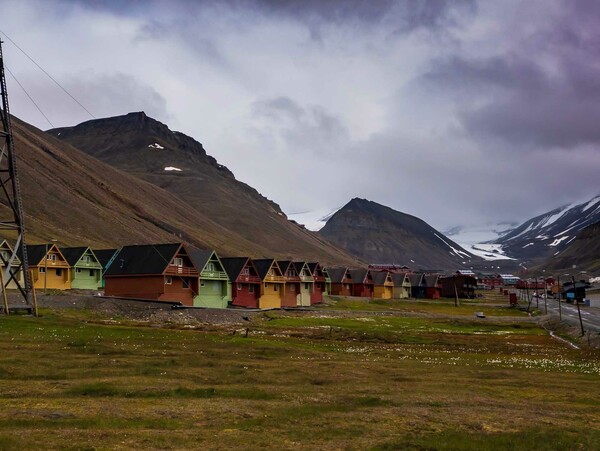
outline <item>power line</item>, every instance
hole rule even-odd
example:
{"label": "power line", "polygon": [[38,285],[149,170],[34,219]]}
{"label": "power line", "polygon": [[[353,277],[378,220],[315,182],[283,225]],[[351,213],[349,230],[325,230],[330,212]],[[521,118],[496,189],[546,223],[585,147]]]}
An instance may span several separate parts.
{"label": "power line", "polygon": [[19,81],[9,68],[5,65],[5,68],[12,77],[35,106],[37,109],[42,115],[50,125],[53,129],[55,127],[46,115],[32,97],[27,91],[24,87]]}
{"label": "power line", "polygon": [[0,30],[0,34],[1,33],[19,50],[48,77],[62,90],[84,110],[94,119],[96,119],[96,117],[80,102],[69,92],[54,78],[44,69],[30,56],[10,38],[7,34]]}

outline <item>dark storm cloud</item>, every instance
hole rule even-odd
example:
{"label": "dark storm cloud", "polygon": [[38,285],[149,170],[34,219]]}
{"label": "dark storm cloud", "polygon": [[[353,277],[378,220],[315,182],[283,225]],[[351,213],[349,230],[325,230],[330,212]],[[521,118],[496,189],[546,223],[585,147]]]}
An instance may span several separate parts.
{"label": "dark storm cloud", "polygon": [[474,136],[495,138],[520,147],[572,148],[586,144],[600,144],[600,128],[598,124],[600,112],[600,28],[597,21],[590,20],[590,16],[600,18],[600,9],[596,6],[586,10],[567,4],[561,15],[556,17],[550,24],[518,42],[504,54],[488,57],[470,58],[457,55],[430,63],[430,70],[420,79],[429,87],[433,87],[454,99],[459,106],[459,116],[465,129]]}

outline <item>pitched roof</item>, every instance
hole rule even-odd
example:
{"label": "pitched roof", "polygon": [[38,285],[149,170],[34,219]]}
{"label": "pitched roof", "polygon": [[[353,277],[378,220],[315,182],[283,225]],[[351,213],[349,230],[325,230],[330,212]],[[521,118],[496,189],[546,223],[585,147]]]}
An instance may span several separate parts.
{"label": "pitched roof", "polygon": [[[304,262],[293,262],[293,265],[296,270],[297,274],[301,274],[304,267],[306,263]],[[312,272],[311,270],[311,274],[312,276]],[[310,272],[310,267],[309,270]]]}
{"label": "pitched roof", "polygon": [[60,250],[70,266],[74,266],[88,249],[88,247],[70,247],[66,248],[64,247],[60,247]]}
{"label": "pitched roof", "polygon": [[425,276],[421,273],[416,273],[418,274],[409,274],[408,276],[412,287],[420,286],[423,280],[423,276]]}
{"label": "pitched roof", "polygon": [[252,261],[257,271],[260,278],[264,279],[268,273],[269,270],[276,260],[272,259],[259,259],[255,260],[253,259]]}
{"label": "pitched roof", "polygon": [[52,248],[52,244],[43,244],[39,245],[27,245],[26,248],[28,263],[31,265],[36,265],[44,258],[48,251]]}
{"label": "pitched roof", "polygon": [[213,250],[190,248],[188,252],[193,264],[200,273],[204,268],[210,259],[214,252]]}
{"label": "pitched roof", "polygon": [[372,275],[374,284],[379,285],[384,285],[387,280],[387,277],[389,273],[386,271],[376,271],[372,273]]}
{"label": "pitched roof", "polygon": [[308,265],[310,272],[311,270],[311,274],[315,274],[314,273],[317,268],[319,264],[318,262],[310,262],[306,264]]}
{"label": "pitched roof", "polygon": [[425,281],[425,285],[428,287],[436,287],[438,283],[439,276],[437,275],[427,275],[424,277]]}
{"label": "pitched roof", "polygon": [[360,268],[356,269],[350,269],[349,272],[350,272],[353,283],[365,283],[367,277],[368,271],[368,270],[363,268]]}
{"label": "pitched roof", "polygon": [[243,269],[249,261],[249,257],[230,257],[228,258],[222,258],[221,261],[222,265],[230,280],[230,281],[234,282],[238,277]]}
{"label": "pitched roof", "polygon": [[181,245],[180,243],[165,244],[135,245],[122,247],[105,273],[106,276],[119,275],[148,274],[162,274],[175,256]]}
{"label": "pitched roof", "polygon": [[278,260],[277,263],[282,273],[285,275],[287,271],[292,263],[291,261],[282,261]]}
{"label": "pitched roof", "polygon": [[104,269],[106,267],[110,260],[115,254],[118,250],[119,249],[102,249],[100,250],[93,250],[94,254],[95,254],[97,259]]}
{"label": "pitched roof", "polygon": [[332,268],[328,268],[328,273],[333,284],[334,283],[342,283],[343,280],[345,276],[347,269],[348,268],[342,267],[334,267]]}
{"label": "pitched roof", "polygon": [[[393,280],[395,286],[402,286],[406,277],[406,274],[404,273],[391,273],[392,278],[392,282]],[[410,283],[410,278],[409,281]]]}

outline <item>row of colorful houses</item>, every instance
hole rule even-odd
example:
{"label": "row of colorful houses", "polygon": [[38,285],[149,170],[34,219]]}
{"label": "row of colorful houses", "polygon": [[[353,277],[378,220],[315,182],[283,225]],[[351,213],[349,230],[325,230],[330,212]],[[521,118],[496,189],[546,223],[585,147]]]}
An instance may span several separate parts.
{"label": "row of colorful houses", "polygon": [[[478,281],[469,275],[457,273],[448,277],[437,274],[412,273],[406,268],[392,270],[369,268],[326,267],[317,262],[311,262],[240,257],[220,258],[215,251],[194,249],[178,243],[168,244],[134,245],[113,249],[94,250],[88,247],[60,247],[55,244],[27,245],[28,261],[34,287],[39,290],[66,290],[71,289],[104,290],[105,296],[178,302],[187,306],[225,308],[229,306],[251,308],[272,308],[309,306],[323,302],[323,295],[350,296],[389,299],[458,297],[472,297]],[[0,246],[3,257],[0,261],[4,266],[5,256],[11,251],[10,246],[5,240]],[[12,277],[22,281],[22,275],[14,273]],[[12,265],[18,267],[18,261]]]}

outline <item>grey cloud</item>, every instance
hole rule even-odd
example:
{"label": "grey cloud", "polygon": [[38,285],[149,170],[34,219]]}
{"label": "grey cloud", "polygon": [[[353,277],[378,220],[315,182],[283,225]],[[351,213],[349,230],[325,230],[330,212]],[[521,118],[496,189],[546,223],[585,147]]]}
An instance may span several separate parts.
{"label": "grey cloud", "polygon": [[348,134],[347,128],[339,118],[328,112],[321,105],[312,105],[302,106],[287,96],[278,97],[254,102],[252,106],[252,115],[257,118],[267,118],[271,123],[276,125],[278,132],[290,147],[301,147],[317,149],[321,151],[328,150],[320,146],[347,140]]}

